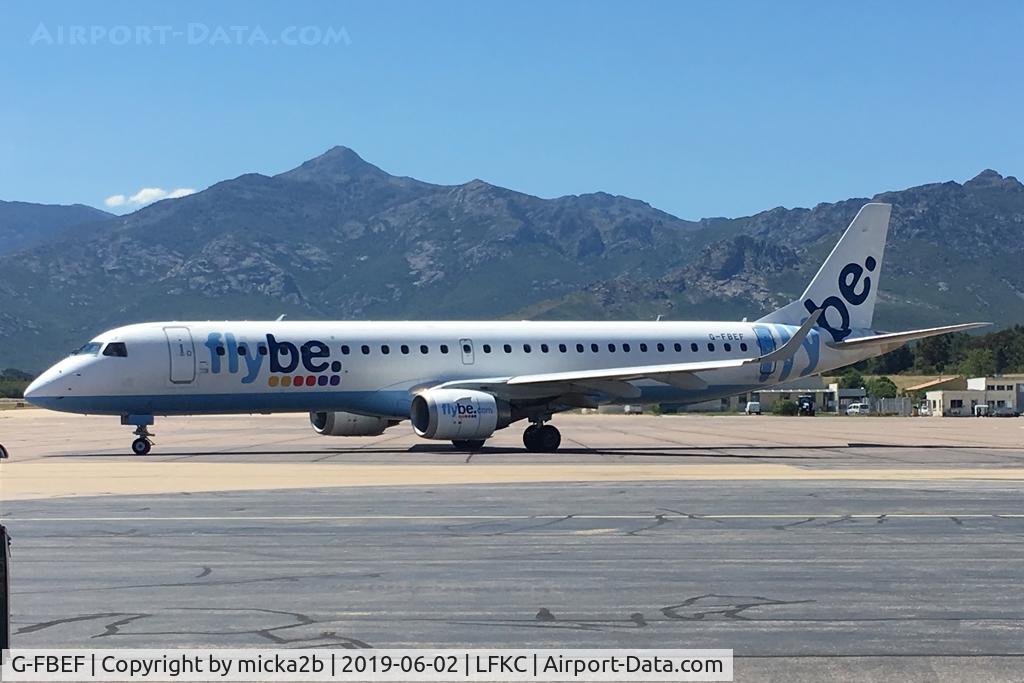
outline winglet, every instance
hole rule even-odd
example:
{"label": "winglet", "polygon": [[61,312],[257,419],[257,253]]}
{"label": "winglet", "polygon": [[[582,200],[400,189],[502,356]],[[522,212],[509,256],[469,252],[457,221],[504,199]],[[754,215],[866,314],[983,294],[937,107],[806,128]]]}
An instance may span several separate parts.
{"label": "winglet", "polygon": [[800,327],[790,340],[785,343],[782,347],[770,353],[757,358],[751,359],[746,363],[765,363],[785,360],[793,356],[799,349],[810,332],[816,325],[824,309],[819,307],[807,319]]}

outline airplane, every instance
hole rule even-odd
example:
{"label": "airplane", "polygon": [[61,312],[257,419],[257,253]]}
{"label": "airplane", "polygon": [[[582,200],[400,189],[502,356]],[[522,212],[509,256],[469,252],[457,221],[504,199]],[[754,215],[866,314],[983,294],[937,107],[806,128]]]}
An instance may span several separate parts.
{"label": "airplane", "polygon": [[128,325],[104,332],[43,373],[24,391],[27,402],[56,411],[120,416],[122,424],[135,427],[132,452],[143,456],[151,451],[154,416],[308,412],[314,432],[329,436],[375,436],[407,419],[420,438],[451,441],[456,449],[476,451],[498,430],[526,419],[523,444],[531,452],[556,452],[561,442],[560,431],[549,422],[556,413],[576,408],[629,403],[695,403],[765,389],[796,378],[824,373],[895,349],[910,341],[980,327],[989,323],[970,323],[884,334],[871,329],[892,205],[868,202],[860,210],[799,299],[753,322],[659,321],[585,322],[500,321],[373,321],[154,322]]}

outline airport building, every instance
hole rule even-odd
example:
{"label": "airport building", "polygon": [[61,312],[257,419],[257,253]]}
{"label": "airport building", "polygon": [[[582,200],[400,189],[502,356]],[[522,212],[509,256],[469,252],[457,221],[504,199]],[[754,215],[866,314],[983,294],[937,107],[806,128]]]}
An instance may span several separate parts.
{"label": "airport building", "polygon": [[749,401],[760,402],[762,412],[772,412],[773,406],[780,401],[795,401],[801,396],[808,395],[812,397],[817,410],[823,412],[842,412],[851,404],[866,400],[866,393],[863,388],[849,389],[840,389],[837,383],[826,384],[820,375],[798,379],[776,387],[740,394],[736,396],[683,406],[663,405],[662,409],[666,412],[742,412]]}
{"label": "airport building", "polygon": [[986,410],[991,411],[1001,408],[1008,408],[1019,412],[1024,402],[1024,374],[970,378],[965,380],[963,387],[946,387],[926,392],[927,405],[932,416],[975,416],[977,406],[989,406]]}

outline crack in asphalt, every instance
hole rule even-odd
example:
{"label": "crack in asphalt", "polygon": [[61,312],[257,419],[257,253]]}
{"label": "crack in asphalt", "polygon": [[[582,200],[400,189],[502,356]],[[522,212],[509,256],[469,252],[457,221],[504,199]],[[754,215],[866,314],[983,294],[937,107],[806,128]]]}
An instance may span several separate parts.
{"label": "crack in asphalt", "polygon": [[123,613],[119,612],[82,615],[38,623],[18,629],[14,634],[22,635],[40,631],[66,624],[87,621],[96,621],[113,618],[113,621],[98,624],[104,631],[92,634],[89,639],[114,637],[169,636],[178,635],[182,636],[255,635],[278,645],[317,644],[321,647],[337,647],[345,649],[360,649],[373,647],[365,641],[349,636],[338,635],[337,631],[323,630],[314,636],[302,637],[288,637],[280,632],[303,627],[313,626],[331,621],[321,622],[303,613],[257,608],[239,608],[183,607],[167,609],[195,612],[221,613],[225,612],[252,613],[273,616],[284,616],[293,619],[293,623],[245,630],[213,631],[194,630],[154,631],[139,630],[126,633],[121,627],[148,619],[164,616],[160,613]]}

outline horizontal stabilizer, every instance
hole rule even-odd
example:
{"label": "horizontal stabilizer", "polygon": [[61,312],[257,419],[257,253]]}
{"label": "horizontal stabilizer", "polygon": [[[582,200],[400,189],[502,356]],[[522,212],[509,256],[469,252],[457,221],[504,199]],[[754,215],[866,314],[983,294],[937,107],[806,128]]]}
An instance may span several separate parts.
{"label": "horizontal stabilizer", "polygon": [[960,332],[987,326],[993,324],[986,322],[971,323],[894,333],[875,335],[850,339],[839,342],[828,343],[830,347],[837,349],[845,349],[863,346],[884,345],[901,345],[910,341],[956,332]]}

